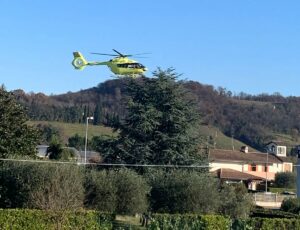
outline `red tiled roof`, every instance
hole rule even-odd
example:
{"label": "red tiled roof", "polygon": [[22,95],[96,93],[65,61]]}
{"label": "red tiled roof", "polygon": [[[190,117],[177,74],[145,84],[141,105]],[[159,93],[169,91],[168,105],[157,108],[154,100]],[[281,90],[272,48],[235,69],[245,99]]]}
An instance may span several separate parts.
{"label": "red tiled roof", "polygon": [[[212,162],[220,161],[225,162],[234,162],[255,163],[266,163],[267,159],[267,157],[266,153],[256,152],[251,152],[245,153],[240,151],[230,150],[215,149],[211,149],[209,152],[209,161]],[[276,163],[289,162],[289,160],[284,157],[279,157],[269,153],[268,156],[268,162],[271,163]]]}
{"label": "red tiled roof", "polygon": [[245,180],[243,181],[252,180],[265,180],[265,178],[257,176],[256,176],[246,173],[231,169],[226,168],[222,168],[212,172],[215,173],[216,173],[217,177],[221,179],[239,180]]}

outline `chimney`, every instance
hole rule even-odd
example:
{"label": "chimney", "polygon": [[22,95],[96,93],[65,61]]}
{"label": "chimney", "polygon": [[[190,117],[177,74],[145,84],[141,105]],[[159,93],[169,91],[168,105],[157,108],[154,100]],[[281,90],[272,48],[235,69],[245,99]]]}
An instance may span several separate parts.
{"label": "chimney", "polygon": [[241,148],[241,152],[248,153],[248,146],[242,146]]}

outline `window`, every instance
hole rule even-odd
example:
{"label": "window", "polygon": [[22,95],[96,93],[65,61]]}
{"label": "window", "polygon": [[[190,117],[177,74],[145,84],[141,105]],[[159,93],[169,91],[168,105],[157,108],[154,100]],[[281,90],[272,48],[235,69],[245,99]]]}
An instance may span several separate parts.
{"label": "window", "polygon": [[263,171],[264,172],[268,172],[268,166],[264,165],[263,167],[262,165]]}
{"label": "window", "polygon": [[271,148],[271,153],[275,153],[275,146],[273,144]]}
{"label": "window", "polygon": [[257,166],[254,164],[252,164],[248,166],[249,171],[257,171]]}
{"label": "window", "polygon": [[125,63],[121,64],[117,64],[117,67],[122,68],[132,68],[130,69],[135,68],[143,68],[144,66],[138,63]]}
{"label": "window", "polygon": [[284,172],[292,172],[292,168],[291,164],[284,164]]}
{"label": "window", "polygon": [[286,154],[285,147],[277,147],[277,154],[284,155]]}

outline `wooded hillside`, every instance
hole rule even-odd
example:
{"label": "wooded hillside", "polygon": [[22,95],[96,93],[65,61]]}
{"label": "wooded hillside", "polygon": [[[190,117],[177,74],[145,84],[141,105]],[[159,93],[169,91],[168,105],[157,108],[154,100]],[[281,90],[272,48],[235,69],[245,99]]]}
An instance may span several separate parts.
{"label": "wooded hillside", "polygon": [[[215,126],[222,130],[225,134],[246,143],[251,146],[262,150],[265,143],[276,138],[275,133],[290,134],[294,142],[298,141],[300,126],[300,97],[284,97],[277,93],[270,95],[266,94],[252,95],[241,93],[235,95],[223,88],[216,89],[212,86],[190,81],[181,82],[187,91],[191,92],[191,97],[193,97],[202,116],[202,123],[211,126]],[[27,108],[28,114],[32,120],[62,121],[72,123],[84,123],[87,116],[94,116],[94,124],[104,124],[108,126],[118,119],[123,119],[126,115],[126,105],[127,99],[125,89],[126,79],[117,79],[104,82],[95,87],[77,92],[69,92],[65,94],[48,96],[41,93],[26,93],[21,90],[13,91],[17,99],[20,102]]]}

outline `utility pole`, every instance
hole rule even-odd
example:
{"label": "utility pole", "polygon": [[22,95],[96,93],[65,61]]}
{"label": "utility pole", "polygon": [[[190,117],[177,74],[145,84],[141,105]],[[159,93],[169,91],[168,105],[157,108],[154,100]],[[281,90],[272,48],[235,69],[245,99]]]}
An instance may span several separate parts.
{"label": "utility pole", "polygon": [[266,181],[265,190],[266,194],[268,192],[267,188],[268,190],[268,158],[269,152],[268,154],[269,150],[267,148],[267,157],[265,170],[266,172]]}
{"label": "utility pole", "polygon": [[86,133],[85,138],[85,153],[84,164],[88,163],[86,162],[87,158],[87,144],[88,130],[88,122],[89,120],[93,120],[95,118],[91,117],[87,117],[86,120],[86,131],[85,135]]}

